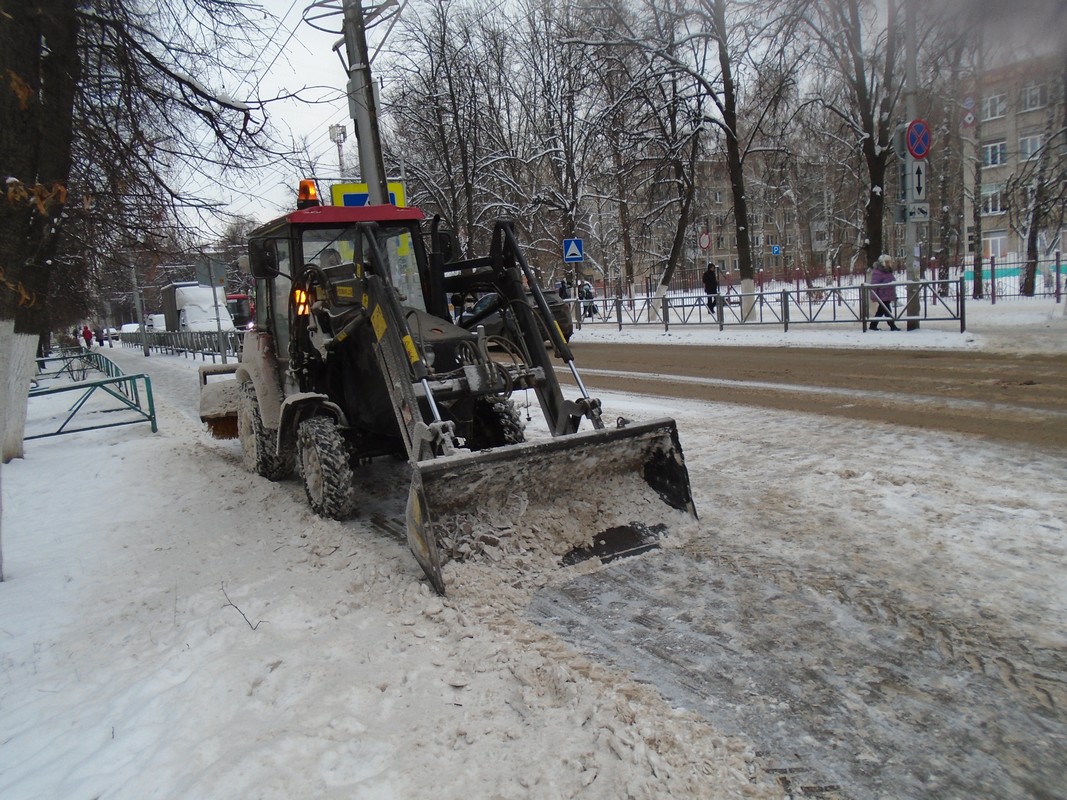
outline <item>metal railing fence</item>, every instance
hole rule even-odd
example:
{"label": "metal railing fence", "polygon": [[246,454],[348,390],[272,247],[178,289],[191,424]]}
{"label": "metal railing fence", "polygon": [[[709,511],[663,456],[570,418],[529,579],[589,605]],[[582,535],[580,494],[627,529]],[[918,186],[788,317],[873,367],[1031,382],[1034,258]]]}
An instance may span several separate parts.
{"label": "metal railing fence", "polygon": [[[153,433],[158,431],[150,378],[147,374],[124,375],[120,368],[101,354],[96,352],[67,350],[56,356],[37,359],[38,373],[29,393],[30,399],[74,392],[80,394],[54,430],[24,436],[25,441],[72,433],[149,422]],[[107,412],[128,411],[134,414],[116,421],[69,428],[72,421],[98,393],[117,401],[119,405],[101,409]],[[60,378],[68,376],[74,382],[51,386],[43,386],[41,381]],[[86,380],[88,369],[102,373],[105,377],[94,380]],[[48,370],[49,362],[58,362],[63,365],[54,371]]]}
{"label": "metal railing fence", "polygon": [[[620,331],[626,325],[656,325],[668,330],[672,325],[715,324],[722,330],[728,326],[779,326],[788,332],[790,325],[855,325],[865,332],[874,315],[870,284],[860,283],[851,285],[794,288],[763,292],[743,293],[734,291],[709,297],[704,294],[670,293],[662,297],[600,298],[593,300],[567,300],[577,329],[589,323],[614,323]],[[884,285],[896,289],[897,301],[892,308],[893,322],[924,321],[959,321],[961,332],[965,331],[967,287],[961,277],[953,280],[903,281]],[[917,295],[917,314],[910,314],[908,299],[913,294]],[[589,315],[587,307],[592,302],[596,307],[596,313]]]}
{"label": "metal railing fence", "polygon": [[244,331],[219,332],[204,332],[139,331],[120,333],[120,340],[124,347],[146,347],[157,352],[172,354],[181,354],[194,359],[198,356],[206,361],[208,357],[214,362],[221,357],[237,359],[243,345]]}

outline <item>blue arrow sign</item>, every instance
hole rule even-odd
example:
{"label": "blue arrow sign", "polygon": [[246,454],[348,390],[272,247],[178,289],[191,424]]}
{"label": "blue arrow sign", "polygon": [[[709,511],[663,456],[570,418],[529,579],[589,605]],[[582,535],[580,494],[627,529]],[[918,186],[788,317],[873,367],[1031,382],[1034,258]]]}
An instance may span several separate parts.
{"label": "blue arrow sign", "polygon": [[367,205],[369,197],[369,193],[365,192],[352,192],[342,194],[342,205],[352,207],[361,207]]}
{"label": "blue arrow sign", "polygon": [[[341,195],[343,206],[354,207],[358,207],[367,206],[369,199],[369,193],[365,192],[346,192]],[[397,205],[395,192],[390,189],[389,196],[389,203],[393,205]]]}
{"label": "blue arrow sign", "polygon": [[584,262],[584,244],[582,239],[577,238],[563,240],[563,261],[567,263]]}

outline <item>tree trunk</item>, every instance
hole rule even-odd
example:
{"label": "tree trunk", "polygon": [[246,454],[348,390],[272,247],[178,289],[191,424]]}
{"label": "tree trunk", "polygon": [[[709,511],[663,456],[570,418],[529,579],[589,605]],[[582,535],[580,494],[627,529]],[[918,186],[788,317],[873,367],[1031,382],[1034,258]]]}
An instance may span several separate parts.
{"label": "tree trunk", "polygon": [[723,118],[727,156],[727,166],[730,180],[737,238],[738,268],[741,281],[746,295],[742,309],[742,319],[747,320],[754,307],[754,299],[746,294],[753,288],[755,276],[752,261],[742,156],[738,123],[736,89],[732,73],[731,58],[727,42],[725,14],[726,0],[714,0],[714,24],[718,33],[718,53],[723,85]]}
{"label": "tree trunk", "polygon": [[12,332],[4,337],[10,352],[0,360],[0,385],[4,385],[5,404],[2,440],[6,454],[8,437],[17,431],[21,453],[21,434],[25,424],[25,397],[29,382],[11,372],[15,363],[23,363],[23,348],[32,357],[41,325],[41,301],[47,294],[54,261],[71,162],[73,104],[78,73],[76,0],[26,0],[5,5],[0,33],[0,117],[0,163],[5,171],[6,195],[0,207],[0,322]]}

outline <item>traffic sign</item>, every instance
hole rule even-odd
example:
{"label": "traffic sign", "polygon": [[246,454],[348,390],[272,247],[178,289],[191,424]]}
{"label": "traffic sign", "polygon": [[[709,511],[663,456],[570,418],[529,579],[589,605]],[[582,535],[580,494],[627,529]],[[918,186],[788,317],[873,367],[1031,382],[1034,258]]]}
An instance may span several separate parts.
{"label": "traffic sign", "polygon": [[924,201],[927,197],[928,169],[924,161],[912,159],[909,159],[908,166],[910,181],[910,187],[909,200],[914,201]]}
{"label": "traffic sign", "polygon": [[563,240],[563,262],[569,263],[584,262],[584,244],[582,239],[577,238]]}
{"label": "traffic sign", "polygon": [[701,249],[706,250],[710,249],[711,241],[711,237],[709,231],[703,231],[699,236],[698,242]]}
{"label": "traffic sign", "polygon": [[[369,188],[366,183],[339,183],[331,186],[332,205],[339,206],[359,207],[367,205],[369,198]],[[389,181],[387,185],[390,204],[401,208],[405,206],[405,194],[402,182]]]}
{"label": "traffic sign", "polygon": [[925,159],[931,149],[932,139],[929,123],[922,119],[915,119],[909,123],[906,135],[906,144],[909,154],[914,158],[920,160]]}
{"label": "traffic sign", "polygon": [[923,202],[908,203],[908,217],[909,221],[920,222],[927,222],[930,218],[930,208],[929,203]]}
{"label": "traffic sign", "polygon": [[771,245],[771,254],[774,256],[781,256],[781,245]]}

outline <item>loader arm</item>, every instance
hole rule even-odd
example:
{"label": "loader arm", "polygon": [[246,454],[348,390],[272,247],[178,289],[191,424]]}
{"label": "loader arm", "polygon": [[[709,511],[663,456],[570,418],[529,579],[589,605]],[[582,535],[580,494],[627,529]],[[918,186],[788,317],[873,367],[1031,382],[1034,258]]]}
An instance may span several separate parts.
{"label": "loader arm", "polygon": [[[366,309],[376,342],[375,356],[386,382],[396,419],[412,463],[435,456],[451,454],[454,450],[455,434],[451,422],[443,420],[428,381],[428,371],[410,330],[395,290],[382,276],[387,275],[386,262],[374,236],[365,237],[365,255],[376,274],[366,275]],[[428,421],[424,420],[414,387],[420,384],[432,418]]]}
{"label": "loader arm", "polygon": [[[590,397],[573,364],[573,354],[556,323],[535,275],[528,265],[517,240],[512,223],[508,221],[498,221],[495,227],[490,257],[500,291],[508,300],[518,320],[523,344],[534,366],[542,367],[545,374],[544,381],[537,386],[536,394],[553,436],[577,433],[583,418],[588,418],[595,429],[603,429],[599,400]],[[533,309],[525,300],[525,286],[529,287],[556,353],[567,364],[576,380],[581,396],[577,401],[565,401]]]}

